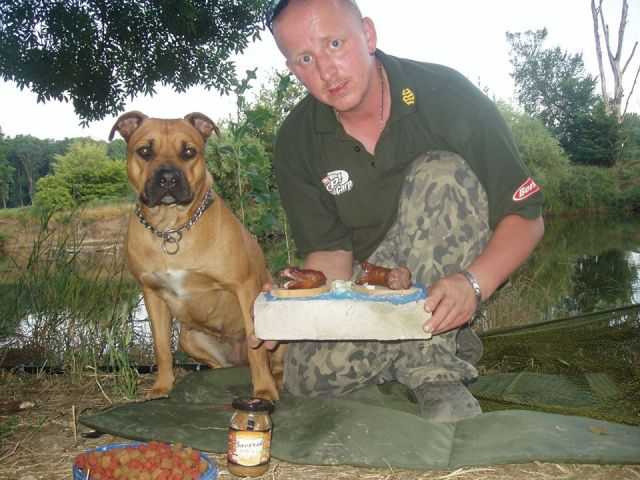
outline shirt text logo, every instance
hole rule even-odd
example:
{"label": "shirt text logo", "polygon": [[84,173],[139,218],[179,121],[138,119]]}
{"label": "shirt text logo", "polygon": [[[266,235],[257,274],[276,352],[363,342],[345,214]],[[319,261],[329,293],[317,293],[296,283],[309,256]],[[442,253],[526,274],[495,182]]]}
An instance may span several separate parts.
{"label": "shirt text logo", "polygon": [[408,88],[404,88],[401,93],[402,93],[402,98],[403,102],[407,105],[413,105],[415,102],[415,95],[412,91],[412,90]]}
{"label": "shirt text logo", "polygon": [[341,170],[337,170],[326,173],[328,174],[322,179],[322,183],[329,193],[336,196],[348,191],[352,189],[353,185],[353,181],[349,179],[349,175],[347,171]]}
{"label": "shirt text logo", "polygon": [[528,178],[521,186],[517,188],[513,195],[512,199],[517,202],[524,200],[540,190],[538,186],[531,178]]}

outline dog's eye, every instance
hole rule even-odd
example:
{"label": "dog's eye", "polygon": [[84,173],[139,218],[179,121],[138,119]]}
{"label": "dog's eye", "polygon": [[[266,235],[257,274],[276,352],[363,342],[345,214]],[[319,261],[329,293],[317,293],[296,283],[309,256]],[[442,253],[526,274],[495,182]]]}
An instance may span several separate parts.
{"label": "dog's eye", "polygon": [[152,150],[150,146],[144,146],[137,149],[137,152],[139,156],[145,159],[148,159],[152,154]]}
{"label": "dog's eye", "polygon": [[197,154],[197,152],[194,148],[188,147],[184,149],[183,154],[186,159],[190,159],[194,158]]}

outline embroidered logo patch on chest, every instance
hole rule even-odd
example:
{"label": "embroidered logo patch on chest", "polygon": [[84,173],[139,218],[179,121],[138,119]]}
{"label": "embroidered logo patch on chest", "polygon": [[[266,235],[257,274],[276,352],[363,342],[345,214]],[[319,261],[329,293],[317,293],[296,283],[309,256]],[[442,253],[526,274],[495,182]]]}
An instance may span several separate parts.
{"label": "embroidered logo patch on chest", "polygon": [[352,189],[354,181],[350,180],[348,172],[344,170],[333,170],[335,171],[328,172],[322,180],[322,183],[328,192],[337,196]]}
{"label": "embroidered logo patch on chest", "polygon": [[531,196],[535,193],[539,191],[538,185],[529,177],[521,186],[517,188],[513,195],[512,199],[517,202],[517,201],[521,201]]}

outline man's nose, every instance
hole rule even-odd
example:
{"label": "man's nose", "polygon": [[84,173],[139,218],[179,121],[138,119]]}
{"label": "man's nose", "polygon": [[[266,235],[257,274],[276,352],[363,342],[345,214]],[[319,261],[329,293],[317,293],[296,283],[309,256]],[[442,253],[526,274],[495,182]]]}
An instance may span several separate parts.
{"label": "man's nose", "polygon": [[325,81],[331,81],[335,76],[337,69],[334,61],[328,57],[316,57],[316,68],[321,79]]}

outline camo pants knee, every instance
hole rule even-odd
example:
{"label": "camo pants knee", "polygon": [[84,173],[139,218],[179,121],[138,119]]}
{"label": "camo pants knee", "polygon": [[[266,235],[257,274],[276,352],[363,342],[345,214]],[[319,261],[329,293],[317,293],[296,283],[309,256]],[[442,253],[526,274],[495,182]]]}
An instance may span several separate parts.
{"label": "camo pants knee", "polygon": [[[438,151],[429,153],[416,159],[404,182],[396,221],[374,253],[368,259],[371,263],[388,267],[407,266],[412,272],[414,282],[421,282],[428,286],[441,277],[461,270],[471,263],[480,253],[489,239],[488,206],[485,191],[464,159],[454,153]],[[412,389],[428,381],[473,379],[478,375],[475,366],[459,357],[480,359],[482,344],[469,327],[434,336],[429,340],[419,340],[388,342],[291,342],[287,351],[285,365],[285,386],[292,394],[308,396],[345,394],[367,384],[379,384],[396,379]],[[456,356],[456,352],[463,348],[469,349],[472,354]]]}

